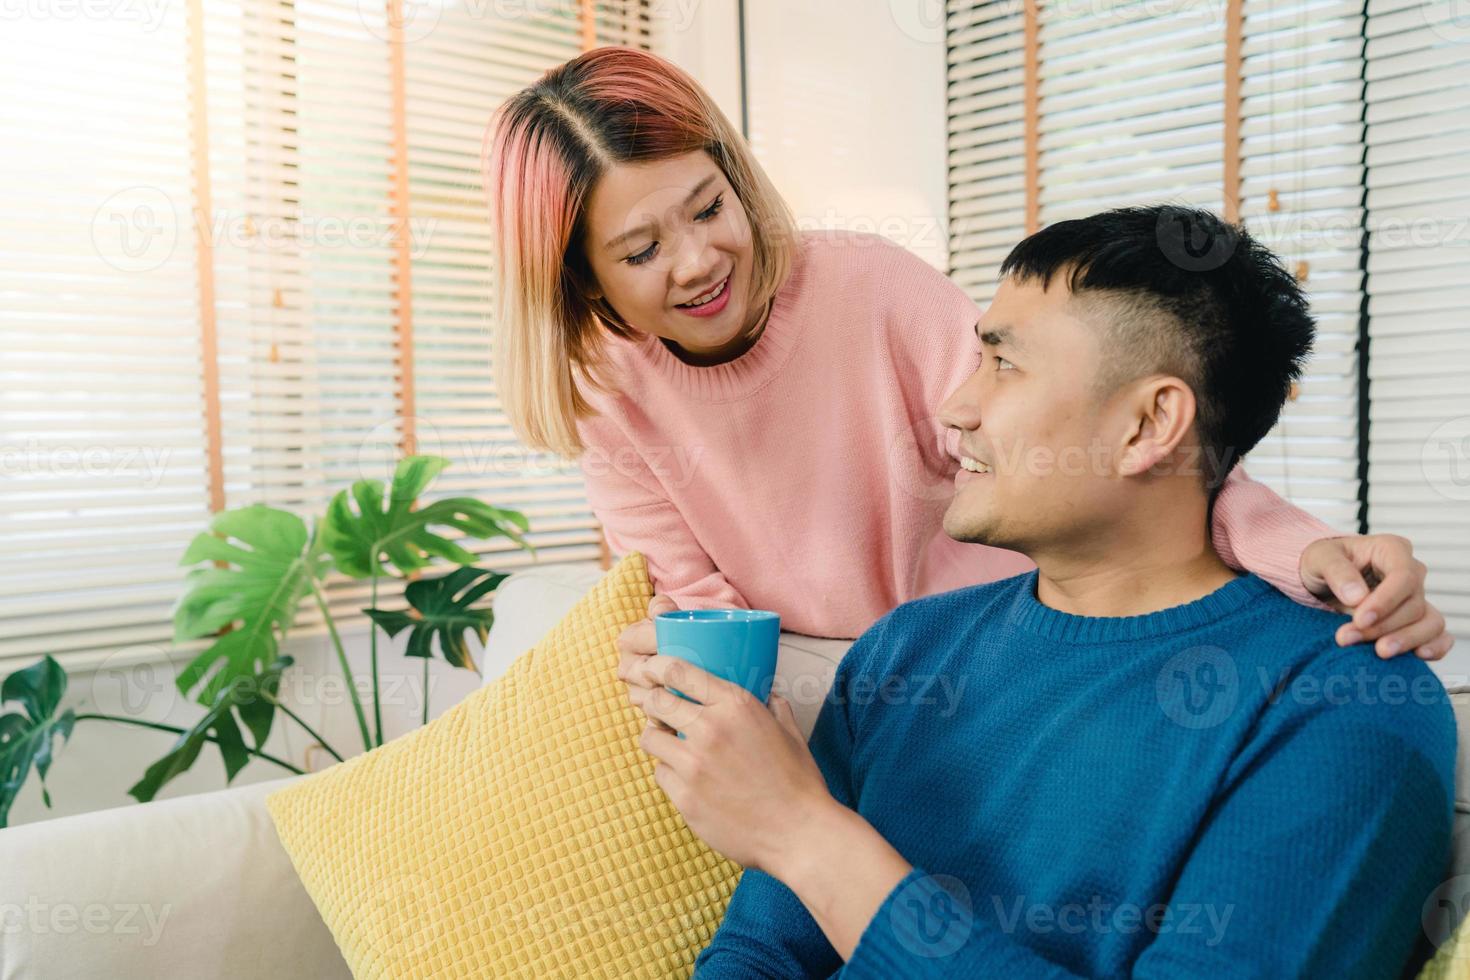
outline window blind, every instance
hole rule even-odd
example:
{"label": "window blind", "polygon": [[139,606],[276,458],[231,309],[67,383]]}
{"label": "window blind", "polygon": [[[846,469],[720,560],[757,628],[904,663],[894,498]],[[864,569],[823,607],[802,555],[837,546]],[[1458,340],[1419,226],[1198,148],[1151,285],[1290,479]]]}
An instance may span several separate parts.
{"label": "window blind", "polygon": [[[1351,79],[1361,74],[1361,44],[1352,37],[1360,23],[1342,3],[1244,0],[1226,13],[1241,18],[1240,49],[1227,51],[1227,26],[1219,8],[1193,5],[950,3],[947,7],[951,250],[952,276],[982,305],[993,295],[998,264],[1024,234],[1028,209],[1043,225],[1120,206],[1174,201],[1222,212],[1228,199],[1240,202],[1242,220],[1292,265],[1309,263],[1308,289],[1322,320],[1322,338],[1297,395],[1278,425],[1247,459],[1247,470],[1283,496],[1346,531],[1356,530],[1358,512],[1356,353],[1361,276],[1357,274],[1360,209],[1361,139],[1353,127],[1362,103]],[[1238,146],[1226,147],[1227,62],[1239,65]],[[1035,37],[1034,109],[1029,120],[1025,65],[1027,32]],[[1238,187],[1225,187],[1227,154],[1237,154]],[[1035,133],[1034,174],[1025,173],[1027,128]]]}
{"label": "window blind", "polygon": [[1165,5],[1164,12],[1150,13],[1153,7],[1130,2],[1105,2],[1097,4],[1042,4],[1039,11],[1040,73],[1040,203],[1042,224],[1084,216],[1109,207],[1170,201],[1219,210],[1223,198],[1223,32],[1218,18],[1206,17],[1194,5]]}
{"label": "window blind", "polygon": [[[119,19],[11,20],[0,34],[0,112],[14,143],[5,158],[0,320],[4,324],[0,434],[7,467],[0,500],[0,660],[53,653],[75,666],[131,646],[169,646],[169,612],[184,575],[177,558],[210,518],[209,371],[217,372],[221,506],[261,503],[313,515],[356,478],[387,479],[404,444],[452,459],[428,498],[467,494],[527,513],[540,561],[596,560],[599,536],[574,465],[528,455],[511,434],[496,399],[490,350],[490,252],[478,165],[485,126],[501,101],[586,44],[580,4],[405,6],[396,36],[388,8],[346,0],[206,1],[197,7],[167,6],[158,24]],[[630,1],[596,4],[596,42],[649,46],[648,4]],[[368,585],[339,579],[327,591],[338,624],[359,620]],[[469,544],[493,567],[511,569],[533,559],[495,541]],[[207,191],[206,241],[196,244],[192,222]],[[191,71],[203,73],[202,114],[190,103]],[[208,170],[196,172],[193,140],[203,133]],[[308,606],[298,627],[312,632],[320,615]]]}
{"label": "window blind", "polygon": [[1470,369],[1470,185],[1463,176],[1470,135],[1470,28],[1453,4],[1427,4],[1405,0],[1370,0],[1367,6],[1366,127],[1367,152],[1369,392],[1368,513],[1371,527],[1405,534],[1431,570],[1427,591],[1462,641],[1470,634]]}
{"label": "window blind", "polygon": [[1239,215],[1252,234],[1278,254],[1304,287],[1317,321],[1316,343],[1295,395],[1285,406],[1279,423],[1250,454],[1246,464],[1250,475],[1346,534],[1359,530],[1358,351],[1362,301],[1363,53],[1361,5],[1333,0],[1243,0]]}
{"label": "window blind", "polygon": [[1013,246],[1026,235],[1024,47],[1024,14],[1020,5],[1008,2],[970,3],[950,0],[947,7],[947,53],[950,276],[982,307],[993,297],[1000,263]]}
{"label": "window blind", "polygon": [[0,658],[92,646],[122,647],[167,638],[168,611],[183,578],[177,563],[187,542],[210,518],[204,480],[207,450],[201,419],[201,341],[198,321],[197,260],[191,234],[191,149],[188,129],[187,26],[178,5],[167,5],[158,22],[129,18],[8,17],[0,34],[0,117],[8,145],[0,160],[0,455]]}

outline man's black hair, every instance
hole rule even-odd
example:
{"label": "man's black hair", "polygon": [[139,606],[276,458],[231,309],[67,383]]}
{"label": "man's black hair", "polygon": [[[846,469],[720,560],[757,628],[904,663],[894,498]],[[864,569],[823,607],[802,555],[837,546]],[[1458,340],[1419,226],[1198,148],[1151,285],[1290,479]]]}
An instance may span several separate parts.
{"label": "man's black hair", "polygon": [[1099,313],[1110,324],[1102,343],[1106,362],[1099,373],[1111,390],[1133,378],[1161,372],[1179,375],[1195,392],[1206,487],[1216,492],[1234,463],[1257,444],[1274,425],[1312,347],[1316,327],[1300,285],[1273,253],[1242,229],[1207,211],[1172,204],[1118,209],[1050,225],[1019,243],[1003,261],[1000,273],[1022,282],[1039,281],[1044,289],[1060,276],[1076,297],[1104,300]]}

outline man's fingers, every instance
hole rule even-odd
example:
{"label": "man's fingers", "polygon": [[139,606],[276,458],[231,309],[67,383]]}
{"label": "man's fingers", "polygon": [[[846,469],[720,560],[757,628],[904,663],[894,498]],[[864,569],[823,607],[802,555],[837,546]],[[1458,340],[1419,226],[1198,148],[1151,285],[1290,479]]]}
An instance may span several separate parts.
{"label": "man's fingers", "polygon": [[1380,621],[1384,621],[1409,599],[1422,591],[1424,576],[1422,563],[1413,559],[1409,565],[1396,567],[1388,572],[1377,586],[1353,613],[1353,625],[1363,631]]}
{"label": "man's fingers", "polygon": [[651,620],[642,620],[625,629],[618,637],[617,644],[620,651],[637,653],[650,654],[656,651],[656,635],[654,626]]}
{"label": "man's fingers", "polygon": [[640,669],[641,665],[646,663],[649,658],[648,655],[633,653],[625,653],[620,656],[617,677],[629,685],[647,688],[653,686],[651,682],[647,680]]}

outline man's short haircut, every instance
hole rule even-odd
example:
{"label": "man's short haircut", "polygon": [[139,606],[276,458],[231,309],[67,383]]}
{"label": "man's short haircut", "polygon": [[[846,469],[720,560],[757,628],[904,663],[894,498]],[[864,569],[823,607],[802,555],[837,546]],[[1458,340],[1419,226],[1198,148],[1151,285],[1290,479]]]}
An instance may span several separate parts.
{"label": "man's short haircut", "polygon": [[1312,346],[1316,326],[1300,286],[1275,255],[1245,231],[1206,211],[1182,206],[1164,205],[1118,209],[1051,225],[1019,242],[1002,263],[1000,276],[1049,287],[1054,276],[1062,279],[1078,301],[1097,304],[1094,320],[1108,324],[1102,343],[1104,362],[1098,369],[1099,391],[1108,393],[1136,378],[1159,373],[1177,375],[1195,391],[1205,484],[1213,494],[1236,462],[1271,430]]}

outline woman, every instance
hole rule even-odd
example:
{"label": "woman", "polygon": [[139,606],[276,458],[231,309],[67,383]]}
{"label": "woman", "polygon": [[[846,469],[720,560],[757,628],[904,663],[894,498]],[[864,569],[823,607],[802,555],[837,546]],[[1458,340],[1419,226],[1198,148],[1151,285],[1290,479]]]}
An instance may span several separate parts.
{"label": "woman", "polygon": [[[714,606],[774,608],[787,629],[816,636],[854,638],[895,605],[931,593],[997,579],[1031,568],[1019,554],[948,539],[940,525],[960,464],[933,417],[939,405],[975,368],[977,307],[946,277],[903,249],[876,237],[836,233],[797,234],[790,213],[733,127],[689,75],[646,51],[605,47],[572,59],[508,101],[494,121],[485,177],[497,253],[497,376],[501,403],[524,443],[580,458],[589,499],[614,552],[643,551],[658,594],[649,610]],[[1440,615],[1423,602],[1422,568],[1399,537],[1329,538],[1333,531],[1236,470],[1222,488],[1214,512],[1214,545],[1228,564],[1257,573],[1302,603],[1324,598],[1359,610],[1348,631],[1431,658],[1450,648]],[[625,633],[620,677],[655,648],[650,621]],[[1383,579],[1370,597],[1359,567]]]}

